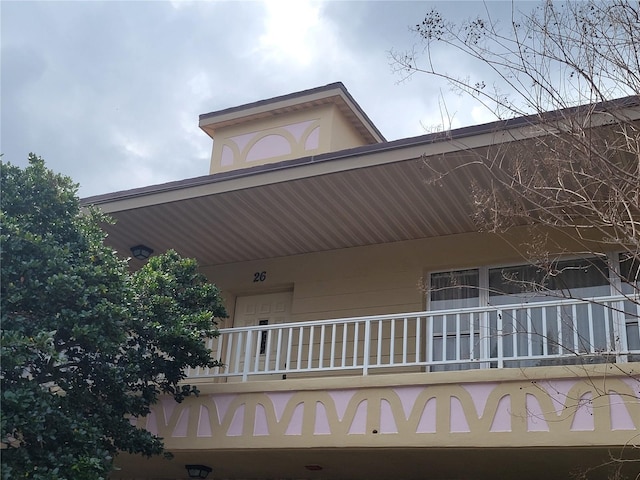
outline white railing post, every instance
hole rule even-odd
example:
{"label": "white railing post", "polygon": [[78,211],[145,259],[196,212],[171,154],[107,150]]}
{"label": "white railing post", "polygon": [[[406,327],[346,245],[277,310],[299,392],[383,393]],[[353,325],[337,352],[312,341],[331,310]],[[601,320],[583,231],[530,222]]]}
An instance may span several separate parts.
{"label": "white railing post", "polygon": [[376,365],[382,365],[382,350],[383,342],[382,344],[383,338],[383,321],[377,321],[378,326],[377,331],[376,354]]}
{"label": "white railing post", "polygon": [[542,352],[543,356],[547,356],[549,349],[548,350],[549,344],[548,330],[547,323],[547,308],[543,307],[541,312],[542,318],[542,333],[541,331],[542,336],[541,341],[542,339]]}
{"label": "white railing post", "polygon": [[415,321],[416,323],[415,347],[415,360],[418,365],[421,361],[421,326],[422,322],[421,317],[417,316]]}
{"label": "white railing post", "polygon": [[390,322],[390,334],[389,357],[389,363],[391,366],[394,362],[395,356],[395,319],[391,319]]}
{"label": "white railing post", "polygon": [[471,313],[468,318],[469,318],[469,361],[473,361],[475,357],[475,342],[474,321],[474,317]]}
{"label": "white railing post", "polygon": [[504,363],[503,356],[504,358],[503,335],[503,310],[498,309],[497,312],[497,364],[498,368],[504,368]]}
{"label": "white railing post", "polygon": [[557,350],[558,354],[562,354],[566,346],[564,346],[564,332],[563,327],[562,308],[559,304],[556,307],[556,319],[558,331],[558,343]]}
{"label": "white railing post", "polygon": [[406,365],[407,361],[408,338],[408,318],[406,317],[404,318],[403,331],[403,338],[402,357],[402,361],[403,365]]}
{"label": "white railing post", "polygon": [[480,349],[479,358],[482,360],[487,360],[480,363],[480,369],[486,369],[490,368],[491,344],[491,334],[489,316],[489,311],[485,311],[479,313],[479,333]]}
{"label": "white railing post", "polygon": [[[369,360],[370,348],[371,336],[370,319],[366,319],[365,322],[364,343],[363,348],[363,365],[362,367],[363,375],[368,375]],[[391,340],[393,343],[393,338]]]}
{"label": "white railing post", "polygon": [[311,370],[313,367],[313,354],[314,334],[315,330],[314,326],[310,326],[309,329],[309,342],[307,360],[307,369]]}
{"label": "white railing post", "polygon": [[289,327],[288,329],[286,354],[286,358],[284,367],[285,369],[285,373],[290,369],[291,365],[291,356],[293,345],[292,340],[293,342],[293,328]]}
{"label": "white railing post", "polygon": [[354,328],[354,339],[353,343],[354,347],[353,350],[352,363],[352,367],[357,368],[358,366],[358,358],[359,336],[359,327],[360,323],[359,322],[355,322],[354,324],[353,322]]}
{"label": "white railing post", "polygon": [[[616,362],[619,363],[627,363],[628,359],[627,353],[629,348],[626,329],[625,308],[624,301],[613,302],[613,301],[608,304],[611,306],[613,329],[615,342]],[[625,351],[625,355],[621,353]]]}
{"label": "white railing post", "polygon": [[242,382],[247,381],[251,356],[252,330],[247,330],[246,332],[245,351],[243,368],[242,375]]}
{"label": "white railing post", "polygon": [[579,354],[581,345],[580,344],[580,340],[578,330],[578,326],[577,309],[575,303],[571,307],[571,324],[573,332],[573,354]]}
{"label": "white railing post", "polygon": [[427,367],[433,362],[434,356],[434,322],[433,315],[426,315],[427,326],[426,345],[427,350],[426,355]]}

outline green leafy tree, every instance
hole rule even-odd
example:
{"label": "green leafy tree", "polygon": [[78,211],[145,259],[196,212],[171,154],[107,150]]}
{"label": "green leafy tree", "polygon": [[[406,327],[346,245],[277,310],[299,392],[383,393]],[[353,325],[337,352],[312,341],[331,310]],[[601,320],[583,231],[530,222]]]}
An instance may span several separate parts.
{"label": "green leafy tree", "polygon": [[101,224],[109,219],[92,209],[82,213],[75,184],[68,178],[49,171],[41,158],[31,154],[27,168],[1,163],[1,369],[1,462],[3,479],[106,479],[118,450],[150,456],[163,453],[162,439],[134,426],[130,419],[147,415],[160,395],[170,394],[178,401],[197,392],[195,387],[183,384],[185,367],[217,366],[202,339],[217,335],[215,318],[226,316],[218,291],[197,269],[197,263],[172,251],[150,259],[142,269],[130,274],[126,261],[105,245]]}

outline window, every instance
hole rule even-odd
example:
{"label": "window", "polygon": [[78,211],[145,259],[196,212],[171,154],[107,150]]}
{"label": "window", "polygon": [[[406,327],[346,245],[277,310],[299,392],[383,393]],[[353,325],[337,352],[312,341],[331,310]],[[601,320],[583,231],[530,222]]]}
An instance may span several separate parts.
{"label": "window", "polygon": [[435,273],[431,275],[430,288],[431,295],[430,304],[432,310],[437,310],[453,308],[462,308],[479,306],[479,269],[470,269],[466,270]]}
{"label": "window", "polygon": [[[502,305],[538,301],[545,301],[551,298],[584,298],[611,295],[607,263],[604,259],[590,258],[556,262],[548,267],[525,265],[462,270],[432,273],[430,277],[429,293],[429,310],[437,310],[455,308],[463,308],[482,305]],[[638,266],[631,266],[631,262],[621,263],[623,279],[638,275]],[[631,273],[631,267],[636,269],[635,274]]]}
{"label": "window", "polygon": [[[432,367],[432,371],[467,369],[472,368],[479,368],[479,364],[456,364],[455,360],[467,360],[479,358],[480,351],[478,346],[480,335],[479,315],[470,313],[453,313],[434,316],[431,327],[432,343],[432,351],[428,353],[432,362],[443,362]],[[470,269],[466,270],[435,273],[430,276],[430,309],[435,310],[457,309],[472,307],[480,306],[479,269]]]}
{"label": "window", "polygon": [[549,297],[576,298],[585,298],[610,295],[610,290],[607,264],[604,260],[595,258],[585,259],[567,260],[553,263],[547,267],[531,265],[522,265],[489,269],[489,305],[500,305],[536,301],[547,301]]}
{"label": "window", "polygon": [[[266,349],[267,337],[268,333],[265,329],[260,332],[260,338],[259,355],[260,353],[262,355],[266,353]],[[264,320],[259,320],[258,326],[259,325],[268,325],[268,319]]]}
{"label": "window", "polygon": [[[612,295],[607,262],[599,257],[558,261],[549,266],[521,265],[498,267],[488,267],[432,273],[429,278],[428,308],[433,311],[444,310],[442,314],[432,317],[433,338],[431,355],[435,363],[442,363],[434,369],[446,370],[477,367],[481,363],[463,366],[455,360],[486,359],[483,366],[492,366],[497,358],[504,359],[504,366],[522,367],[541,364],[541,359],[550,356],[585,354],[597,356],[613,349],[616,341],[615,316],[608,307],[597,304],[587,304],[558,307],[557,305],[535,307],[536,303],[561,298],[588,298]],[[627,334],[630,343],[640,350],[640,328],[637,303],[626,302]],[[621,275],[625,278],[637,278],[638,266],[621,262]],[[486,305],[500,308],[467,313],[458,309]],[[623,288],[633,288],[627,283]]]}
{"label": "window", "polygon": [[640,262],[633,256],[625,254],[620,254],[620,270],[624,293],[630,293],[637,292],[640,287]]}
{"label": "window", "polygon": [[[624,254],[620,254],[620,267],[621,287],[622,293],[626,295],[637,294],[640,289],[640,264],[637,259],[630,255]],[[629,350],[640,351],[640,302],[637,298],[636,300],[628,300],[624,302],[624,307],[625,319],[627,342]],[[635,355],[629,360],[640,361],[640,355]]]}

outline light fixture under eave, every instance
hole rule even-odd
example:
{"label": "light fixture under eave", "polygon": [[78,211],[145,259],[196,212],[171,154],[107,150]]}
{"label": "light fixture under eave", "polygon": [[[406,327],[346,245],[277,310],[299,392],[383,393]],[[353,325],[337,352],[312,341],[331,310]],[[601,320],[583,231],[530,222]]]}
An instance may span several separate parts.
{"label": "light fixture under eave", "polygon": [[211,472],[212,468],[205,465],[185,465],[184,468],[186,468],[190,478],[206,478]]}
{"label": "light fixture under eave", "polygon": [[132,253],[133,257],[139,260],[144,260],[148,259],[154,250],[149,247],[145,245],[140,244],[132,247],[130,249]]}
{"label": "light fixture under eave", "polygon": [[187,470],[189,478],[203,478],[201,479],[207,478],[208,474],[212,471],[212,468],[204,465],[184,465]]}

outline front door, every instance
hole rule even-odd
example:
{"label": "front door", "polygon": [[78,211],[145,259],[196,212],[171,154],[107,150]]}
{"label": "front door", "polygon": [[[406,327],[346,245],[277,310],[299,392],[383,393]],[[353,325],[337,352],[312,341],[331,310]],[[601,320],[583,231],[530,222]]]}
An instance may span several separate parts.
{"label": "front door", "polygon": [[[245,360],[249,357],[248,371],[255,375],[257,373],[275,369],[284,368],[284,351],[285,345],[278,346],[278,337],[276,331],[265,330],[255,331],[250,332],[251,337],[247,340],[248,332],[244,332],[242,336],[237,338],[238,342],[234,346],[231,358],[236,360],[236,365],[231,366],[234,370],[241,372],[245,371]],[[292,302],[292,292],[280,292],[276,293],[237,297],[235,311],[233,327],[245,327],[276,324],[289,322]],[[274,378],[273,376],[264,374],[259,376],[265,379]],[[247,345],[250,350],[247,355]]]}
{"label": "front door", "polygon": [[234,327],[257,326],[266,321],[269,324],[285,323],[289,321],[292,298],[292,292],[281,292],[276,293],[246,296],[237,296],[233,328]]}

